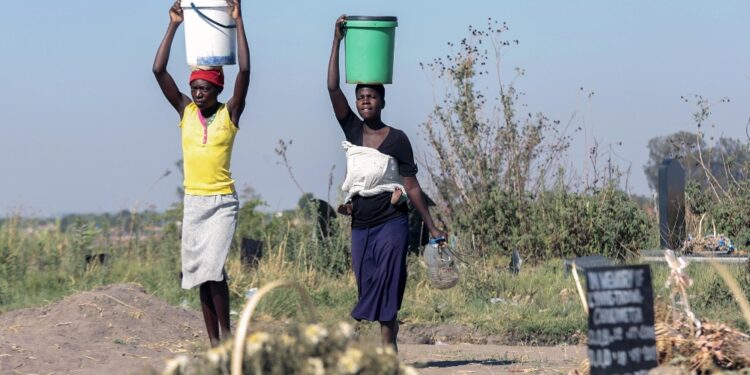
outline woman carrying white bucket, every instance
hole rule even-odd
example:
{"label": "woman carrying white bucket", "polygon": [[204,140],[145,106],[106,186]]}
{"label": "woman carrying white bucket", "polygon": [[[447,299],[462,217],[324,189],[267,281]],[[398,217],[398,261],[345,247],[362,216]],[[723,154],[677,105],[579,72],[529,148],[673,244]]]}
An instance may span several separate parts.
{"label": "woman carrying white bucket", "polygon": [[190,97],[180,92],[172,77],[166,69],[175,32],[183,20],[183,11],[179,0],[170,8],[170,22],[165,36],[157,52],[152,70],[164,95],[180,116],[184,165],[184,183],[185,189],[181,252],[182,262],[182,287],[187,290],[199,285],[203,315],[211,345],[216,347],[223,340],[231,337],[229,317],[229,294],[224,266],[236,226],[239,204],[229,169],[233,143],[248,92],[250,71],[249,50],[241,14],[240,0],[227,0],[227,8],[236,25],[239,71],[236,78],[232,97],[225,103],[218,102],[218,96],[224,87],[224,76],[220,67],[204,70],[194,70],[190,76]]}

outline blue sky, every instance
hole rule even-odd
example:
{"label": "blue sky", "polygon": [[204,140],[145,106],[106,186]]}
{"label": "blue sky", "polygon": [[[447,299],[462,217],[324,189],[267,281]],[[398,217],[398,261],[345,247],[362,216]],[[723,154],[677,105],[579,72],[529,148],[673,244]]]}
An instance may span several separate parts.
{"label": "blue sky", "polygon": [[[583,169],[588,146],[595,140],[602,146],[622,142],[615,152],[632,165],[631,188],[634,193],[649,193],[642,169],[648,158],[646,143],[652,137],[695,128],[690,118],[694,107],[679,100],[681,95],[701,94],[715,102],[727,96],[732,102],[714,106],[715,134],[745,139],[745,126],[750,115],[750,50],[748,46],[750,1],[644,1],[502,1],[480,0],[446,1],[329,1],[280,0],[276,1],[246,1],[243,8],[251,49],[252,67],[251,88],[235,146],[232,168],[239,189],[250,184],[268,203],[268,211],[292,207],[300,195],[274,151],[279,139],[294,140],[287,154],[302,188],[324,198],[328,195],[328,173],[335,163],[335,186],[343,180],[345,164],[340,142],[342,135],[332,113],[325,88],[326,68],[332,37],[333,23],[339,14],[399,16],[394,84],[388,87],[386,122],[407,132],[419,156],[428,151],[419,130],[434,104],[431,76],[421,71],[418,64],[451,52],[446,42],[455,42],[467,35],[467,25],[485,25],[488,16],[509,23],[509,37],[521,43],[504,54],[504,69],[524,68],[527,75],[517,82],[531,111],[544,111],[550,118],[566,120],[574,113],[585,131],[577,135],[570,151],[570,165]],[[0,25],[3,79],[0,101],[4,108],[2,129],[5,142],[0,149],[0,216],[18,210],[31,215],[112,211],[152,205],[161,210],[177,200],[175,189],[181,182],[173,163],[181,157],[177,115],[162,96],[150,71],[154,54],[167,26],[170,1],[144,0],[127,3],[89,0],[50,1],[4,3],[4,20]],[[182,89],[187,90],[183,32],[176,36],[169,69]],[[597,93],[589,100],[579,87]],[[157,182],[167,168],[174,173]],[[236,71],[228,68],[229,85]],[[351,98],[351,86],[343,88]]]}

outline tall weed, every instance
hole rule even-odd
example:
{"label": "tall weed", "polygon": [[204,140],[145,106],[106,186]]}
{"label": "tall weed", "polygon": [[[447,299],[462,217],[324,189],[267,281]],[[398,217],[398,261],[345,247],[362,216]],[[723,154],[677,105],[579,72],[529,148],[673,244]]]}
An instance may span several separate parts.
{"label": "tall weed", "polygon": [[[485,29],[469,28],[470,35],[451,47],[458,50],[444,58],[437,58],[423,67],[445,82],[445,93],[423,126],[432,152],[427,168],[435,188],[443,220],[459,239],[461,251],[468,255],[509,255],[513,249],[519,249],[525,258],[541,262],[551,257],[567,257],[596,253],[623,259],[645,246],[650,240],[649,221],[644,212],[622,192],[617,191],[617,172],[613,179],[611,165],[582,190],[574,190],[565,182],[566,172],[561,161],[569,148],[575,115],[567,124],[550,119],[540,112],[526,112],[515,80],[525,74],[522,69],[515,69],[516,76],[507,81],[500,61],[507,48],[518,44],[518,40],[506,40],[507,25],[490,19]],[[479,89],[489,81],[489,75],[497,79],[495,91]]]}

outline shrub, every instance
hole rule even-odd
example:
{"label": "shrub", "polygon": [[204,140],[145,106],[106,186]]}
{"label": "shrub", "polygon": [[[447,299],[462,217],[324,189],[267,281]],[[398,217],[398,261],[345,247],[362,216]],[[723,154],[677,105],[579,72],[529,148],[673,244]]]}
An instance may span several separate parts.
{"label": "shrub", "polygon": [[[460,239],[464,249],[485,256],[492,253],[508,255],[513,248],[518,248],[524,256],[539,260],[554,256],[569,256],[598,253],[622,259],[647,244],[651,233],[648,216],[626,195],[615,190],[617,179],[595,176],[594,188],[602,180],[605,187],[575,192],[563,183],[565,171],[560,161],[568,149],[571,136],[566,134],[571,125],[548,119],[543,113],[522,113],[521,94],[515,87],[515,79],[506,84],[502,78],[500,63],[501,51],[519,41],[502,40],[508,27],[490,19],[486,29],[468,28],[471,36],[458,43],[458,52],[422,66],[448,82],[445,96],[423,125],[433,155],[427,166],[443,213],[440,217]],[[491,52],[493,53],[498,84],[497,93],[486,93],[478,89],[488,75]],[[523,70],[515,69],[518,77],[524,74]],[[611,176],[612,167],[606,173]],[[551,189],[551,181],[557,181]]]}
{"label": "shrub", "polygon": [[611,188],[607,188],[590,194],[561,191],[546,193],[533,204],[533,229],[527,237],[536,238],[536,245],[532,254],[536,259],[544,259],[555,256],[568,258],[581,255],[599,254],[618,259],[624,259],[635,254],[647,245],[651,234],[650,229],[653,224],[646,213],[628,196],[624,192]]}

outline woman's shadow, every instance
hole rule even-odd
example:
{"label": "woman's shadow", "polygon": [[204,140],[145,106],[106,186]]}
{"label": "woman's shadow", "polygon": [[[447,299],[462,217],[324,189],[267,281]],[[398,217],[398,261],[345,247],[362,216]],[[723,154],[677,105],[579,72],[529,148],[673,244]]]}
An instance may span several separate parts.
{"label": "woman's shadow", "polygon": [[410,365],[416,369],[433,368],[446,368],[476,364],[476,365],[489,366],[505,366],[517,363],[515,360],[505,359],[500,360],[496,359],[485,359],[483,360],[444,360],[434,361],[416,362]]}

